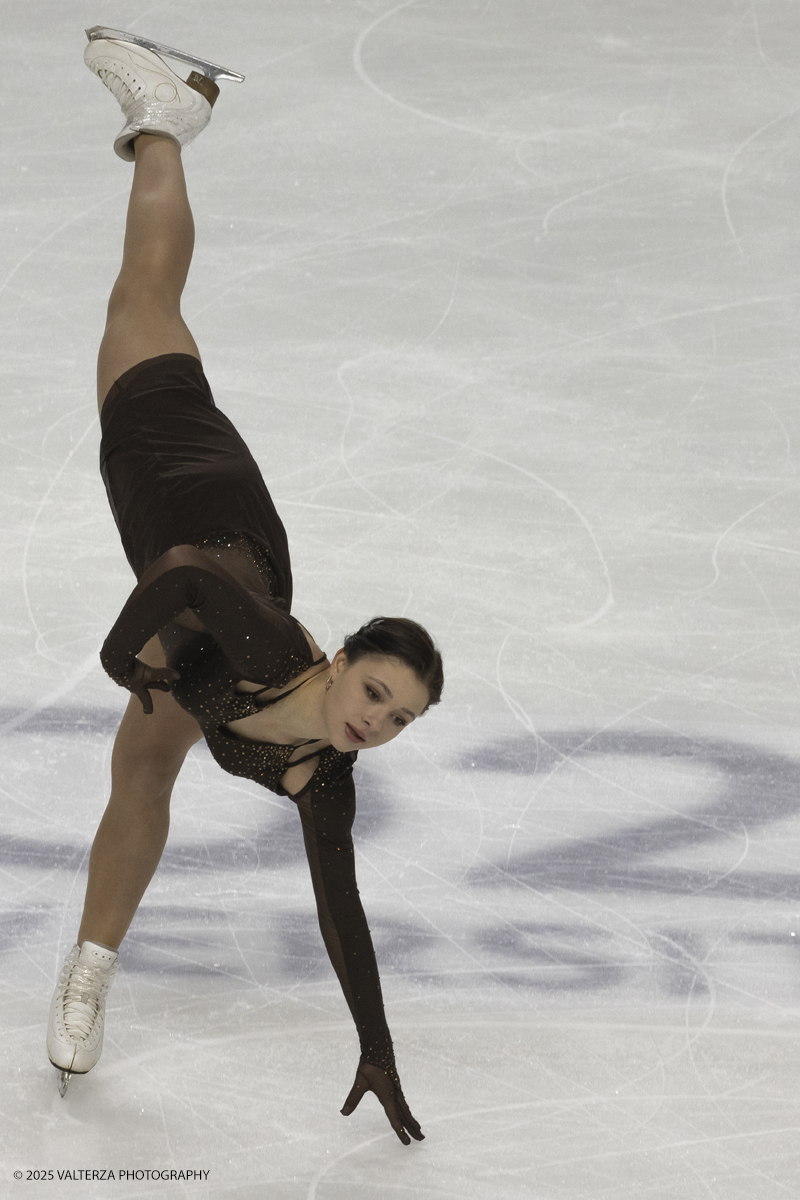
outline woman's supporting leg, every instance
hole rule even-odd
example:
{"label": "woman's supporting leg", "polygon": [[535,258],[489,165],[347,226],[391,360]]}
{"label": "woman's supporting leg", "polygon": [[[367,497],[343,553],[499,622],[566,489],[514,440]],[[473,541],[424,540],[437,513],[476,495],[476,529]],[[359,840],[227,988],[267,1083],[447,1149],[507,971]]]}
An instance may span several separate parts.
{"label": "woman's supporting leg", "polygon": [[107,322],[98,357],[98,403],[100,408],[113,382],[127,370],[146,359],[169,353],[185,353],[200,358],[196,344],[180,313],[180,300],[191,262],[194,243],[194,223],[187,195],[179,145],[168,138],[144,134],[136,137],[134,176],[128,210],[122,267],[109,299]]}
{"label": "woman's supporting leg", "polygon": [[[203,736],[198,723],[183,711],[170,694],[153,691],[154,713],[145,716],[139,700],[132,696],[117,734],[112,757],[112,786],[110,799],[94,840],[89,863],[89,877],[83,916],[77,940],[80,945],[87,939],[115,949],[120,945],[161,857],[169,829],[169,806],[172,789],[189,748]],[[155,638],[139,656],[153,666],[164,665],[163,651]]]}

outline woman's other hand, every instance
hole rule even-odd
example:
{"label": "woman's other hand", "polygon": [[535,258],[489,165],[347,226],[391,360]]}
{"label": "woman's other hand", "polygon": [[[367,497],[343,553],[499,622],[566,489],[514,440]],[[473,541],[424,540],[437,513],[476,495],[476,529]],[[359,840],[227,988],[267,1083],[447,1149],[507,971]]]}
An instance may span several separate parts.
{"label": "woman's other hand", "polygon": [[145,715],[150,715],[153,711],[153,702],[149,691],[153,689],[169,693],[173,684],[180,679],[180,672],[168,667],[151,667],[136,658],[134,669],[127,685],[129,690],[141,701]]}
{"label": "woman's other hand", "polygon": [[384,1109],[388,1119],[398,1137],[404,1145],[409,1145],[412,1137],[418,1141],[424,1140],[424,1136],[418,1123],[411,1113],[400,1086],[382,1069],[369,1063],[361,1063],[358,1068],[354,1084],[341,1110],[342,1115],[348,1116],[355,1110],[366,1091],[372,1091],[377,1097]]}

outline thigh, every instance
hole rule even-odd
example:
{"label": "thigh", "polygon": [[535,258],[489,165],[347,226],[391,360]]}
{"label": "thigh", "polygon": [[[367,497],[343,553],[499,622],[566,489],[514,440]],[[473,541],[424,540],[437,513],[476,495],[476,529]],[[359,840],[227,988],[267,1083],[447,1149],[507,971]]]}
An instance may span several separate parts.
{"label": "thigh", "polygon": [[162,308],[154,296],[152,304],[110,307],[108,320],[98,353],[97,372],[98,407],[100,412],[112,384],[127,371],[141,362],[161,355],[179,353],[188,354],[200,360],[200,354],[195,340],[181,317],[172,309]]}
{"label": "thigh", "polygon": [[[202,730],[196,720],[182,709],[170,693],[152,691],[154,713],[146,715],[139,700],[131,695],[116,736],[112,757],[112,778],[148,777],[150,787],[157,789],[171,788],[191,747],[203,738]],[[167,664],[158,638],[152,638],[138,657],[151,666],[163,666]]]}

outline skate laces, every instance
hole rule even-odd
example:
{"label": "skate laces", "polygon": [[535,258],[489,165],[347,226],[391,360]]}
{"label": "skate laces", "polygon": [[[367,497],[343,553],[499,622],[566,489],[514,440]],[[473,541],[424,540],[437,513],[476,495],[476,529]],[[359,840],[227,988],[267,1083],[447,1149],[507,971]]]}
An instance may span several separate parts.
{"label": "skate laces", "polygon": [[99,1017],[102,1021],[103,1003],[111,985],[117,966],[116,962],[106,968],[76,962],[72,967],[67,962],[62,980],[67,975],[62,1004],[64,1026],[69,1037],[77,1041],[86,1040],[92,1033]]}
{"label": "skate laces", "polygon": [[111,69],[101,69],[96,72],[104,85],[109,89],[124,111],[127,105],[135,102],[139,95],[147,89],[141,81],[136,81],[139,85],[137,92],[133,91],[123,78],[118,75]]}

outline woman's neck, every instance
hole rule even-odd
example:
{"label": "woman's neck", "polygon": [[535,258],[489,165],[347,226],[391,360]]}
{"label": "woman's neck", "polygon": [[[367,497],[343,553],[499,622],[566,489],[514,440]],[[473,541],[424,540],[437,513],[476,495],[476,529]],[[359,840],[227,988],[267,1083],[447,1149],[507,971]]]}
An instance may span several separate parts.
{"label": "woman's neck", "polygon": [[325,726],[322,712],[326,681],[329,673],[329,664],[326,663],[317,667],[314,673],[301,683],[297,689],[269,709],[271,726],[281,736],[280,740],[298,742],[327,740]]}

